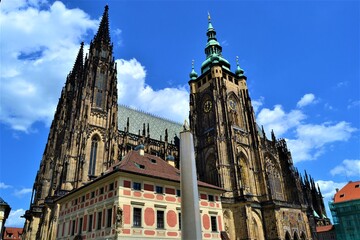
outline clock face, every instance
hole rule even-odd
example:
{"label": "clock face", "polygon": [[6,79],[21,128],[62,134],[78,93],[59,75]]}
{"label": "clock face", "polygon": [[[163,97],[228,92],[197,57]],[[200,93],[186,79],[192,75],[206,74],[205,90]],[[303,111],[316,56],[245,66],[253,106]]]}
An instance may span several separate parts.
{"label": "clock face", "polygon": [[211,110],[212,106],[212,102],[209,100],[205,101],[205,102],[203,106],[204,112],[209,112]]}
{"label": "clock face", "polygon": [[234,100],[230,99],[229,101],[229,105],[232,110],[235,110],[236,108],[236,104]]}

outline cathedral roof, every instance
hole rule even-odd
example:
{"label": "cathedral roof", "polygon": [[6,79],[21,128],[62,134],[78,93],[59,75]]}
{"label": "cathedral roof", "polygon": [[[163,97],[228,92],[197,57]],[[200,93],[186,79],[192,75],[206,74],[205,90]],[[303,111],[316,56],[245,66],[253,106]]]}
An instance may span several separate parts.
{"label": "cathedral roof", "polygon": [[175,135],[179,137],[179,134],[182,129],[182,125],[173,121],[150,114],[143,111],[136,110],[129,107],[122,105],[118,105],[118,126],[119,130],[123,130],[127,125],[127,118],[129,118],[129,132],[134,134],[138,134],[140,129],[142,132],[144,124],[149,124],[149,132],[152,139],[160,140],[160,136],[162,136],[162,140],[164,140],[165,133],[165,129],[169,130],[168,131],[169,138],[169,142]]}
{"label": "cathedral roof", "polygon": [[334,203],[337,203],[349,201],[353,200],[360,199],[360,181],[356,181],[358,182],[350,182],[346,185],[340,190],[335,194],[334,199]]}

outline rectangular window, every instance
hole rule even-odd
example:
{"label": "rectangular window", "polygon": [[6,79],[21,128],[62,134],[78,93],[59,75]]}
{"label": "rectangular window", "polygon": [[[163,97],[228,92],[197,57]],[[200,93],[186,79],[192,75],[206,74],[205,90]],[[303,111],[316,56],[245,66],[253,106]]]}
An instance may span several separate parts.
{"label": "rectangular window", "polygon": [[177,189],[176,192],[176,196],[181,197],[181,190]]}
{"label": "rectangular window", "polygon": [[217,225],[216,216],[211,216],[211,228],[213,232],[216,232],[217,230]]}
{"label": "rectangular window", "polygon": [[136,190],[141,190],[141,183],[135,182],[133,182],[133,189]]}
{"label": "rectangular window", "polygon": [[163,187],[159,186],[156,186],[156,193],[161,194],[163,193]]}
{"label": "rectangular window", "polygon": [[101,224],[102,212],[100,212],[102,211],[98,212],[97,217],[97,230],[101,229]]}
{"label": "rectangular window", "polygon": [[142,219],[141,212],[141,208],[133,208],[133,226],[136,227],[141,227],[141,217]]}
{"label": "rectangular window", "polygon": [[107,209],[107,220],[106,227],[111,227],[112,217],[112,208],[108,208],[110,209]]}
{"label": "rectangular window", "polygon": [[91,192],[91,198],[94,198],[95,196],[95,192],[93,192],[95,191]]}
{"label": "rectangular window", "polygon": [[178,220],[179,224],[179,229],[181,229],[181,214],[179,211],[178,215],[178,219],[180,220]]}
{"label": "rectangular window", "polygon": [[75,235],[75,226],[76,222],[74,219],[72,222],[72,227],[71,236]]}
{"label": "rectangular window", "polygon": [[80,218],[78,232],[78,233],[80,236],[82,232],[83,222],[83,218]]}
{"label": "rectangular window", "polygon": [[88,232],[91,232],[92,231],[93,219],[93,215],[92,214],[88,216],[88,220],[89,224],[88,227]]}
{"label": "rectangular window", "polygon": [[100,194],[101,196],[104,192],[104,187],[101,187],[100,190]]}
{"label": "rectangular window", "polygon": [[109,186],[109,191],[115,190],[114,189],[114,183],[110,183]]}
{"label": "rectangular window", "polygon": [[158,210],[157,213],[157,228],[160,229],[164,229],[164,211],[162,211]]}
{"label": "rectangular window", "polygon": [[208,195],[208,201],[213,202],[214,202],[214,196],[212,195]]}

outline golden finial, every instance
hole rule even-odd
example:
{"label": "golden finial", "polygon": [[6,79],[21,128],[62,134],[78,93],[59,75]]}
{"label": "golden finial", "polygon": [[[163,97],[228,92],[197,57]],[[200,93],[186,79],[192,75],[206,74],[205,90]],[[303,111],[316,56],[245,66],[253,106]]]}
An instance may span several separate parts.
{"label": "golden finial", "polygon": [[208,12],[208,21],[210,22],[211,21],[211,17],[209,11]]}

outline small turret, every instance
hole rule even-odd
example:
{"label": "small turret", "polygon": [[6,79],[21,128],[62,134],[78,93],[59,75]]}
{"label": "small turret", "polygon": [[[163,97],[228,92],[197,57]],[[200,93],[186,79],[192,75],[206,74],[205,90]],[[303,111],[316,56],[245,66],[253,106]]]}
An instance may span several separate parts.
{"label": "small turret", "polygon": [[244,70],[240,68],[239,62],[239,58],[240,57],[236,56],[237,70],[236,68],[235,74],[240,77],[244,77],[246,78],[244,75]]}
{"label": "small turret", "polygon": [[273,142],[275,143],[276,142],[276,138],[273,130],[271,132],[271,137]]}
{"label": "small turret", "polygon": [[194,67],[194,60],[192,60],[192,70],[190,74],[189,75],[191,80],[196,80],[198,78],[198,74],[195,72]]}

